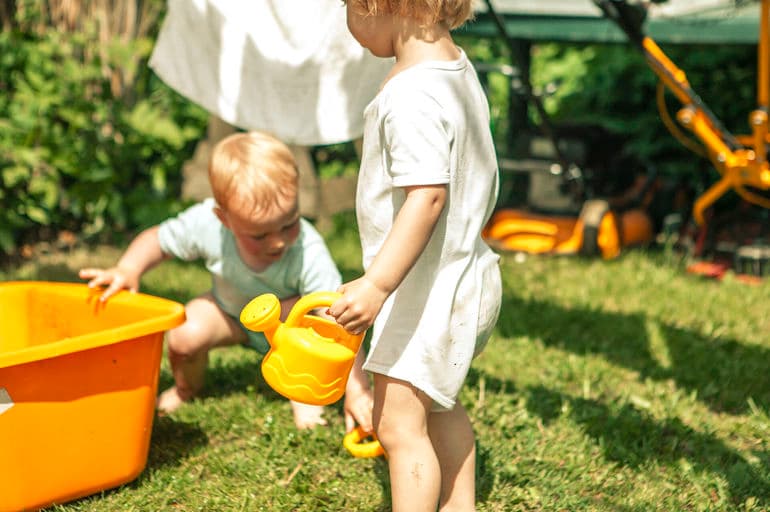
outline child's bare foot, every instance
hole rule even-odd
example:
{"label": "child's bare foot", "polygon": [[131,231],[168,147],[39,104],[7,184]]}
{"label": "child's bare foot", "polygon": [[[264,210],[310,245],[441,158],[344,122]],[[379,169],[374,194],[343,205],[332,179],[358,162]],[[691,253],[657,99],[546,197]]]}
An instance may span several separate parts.
{"label": "child's bare foot", "polygon": [[327,425],[327,421],[323,417],[324,408],[321,406],[304,404],[299,402],[291,401],[291,403],[295,425],[298,430],[309,429],[319,426],[323,426]]}
{"label": "child's bare foot", "polygon": [[156,400],[156,408],[159,414],[170,414],[176,410],[186,402],[179,394],[176,386],[172,386],[159,395]]}

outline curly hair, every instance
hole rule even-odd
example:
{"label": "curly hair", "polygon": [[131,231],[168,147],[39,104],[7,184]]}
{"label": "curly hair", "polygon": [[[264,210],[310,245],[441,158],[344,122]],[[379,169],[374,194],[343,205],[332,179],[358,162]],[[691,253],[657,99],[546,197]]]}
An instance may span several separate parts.
{"label": "curly hair", "polygon": [[457,28],[473,17],[473,0],[346,0],[354,3],[370,15],[389,14],[410,18],[429,23],[444,24],[451,30]]}

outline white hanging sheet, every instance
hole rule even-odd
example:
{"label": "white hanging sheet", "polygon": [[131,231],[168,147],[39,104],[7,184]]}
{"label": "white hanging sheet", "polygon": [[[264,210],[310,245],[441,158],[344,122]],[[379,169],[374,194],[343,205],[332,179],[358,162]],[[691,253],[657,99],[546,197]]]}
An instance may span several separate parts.
{"label": "white hanging sheet", "polygon": [[268,131],[289,144],[316,145],[342,142],[360,137],[363,131],[363,110],[376,93],[393,62],[375,57],[357,43],[347,30],[344,6],[340,0],[168,0],[168,11],[161,28],[150,62],[152,69],[172,88],[230,124],[245,129],[258,129]]}

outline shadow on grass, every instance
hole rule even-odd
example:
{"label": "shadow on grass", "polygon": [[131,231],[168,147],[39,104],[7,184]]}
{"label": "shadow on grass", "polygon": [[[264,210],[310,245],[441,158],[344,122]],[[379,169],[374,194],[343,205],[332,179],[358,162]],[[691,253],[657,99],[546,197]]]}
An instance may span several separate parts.
{"label": "shadow on grass", "polygon": [[676,418],[659,421],[627,404],[614,408],[595,400],[579,398],[538,386],[527,389],[527,409],[542,418],[545,423],[561,415],[564,404],[569,404],[569,419],[574,422],[601,447],[607,459],[631,468],[640,468],[646,460],[654,460],[659,463],[679,470],[681,458],[687,460],[695,471],[721,474],[728,483],[731,496],[735,503],[740,503],[752,496],[766,503],[770,500],[770,483],[756,472],[740,454],[715,437],[693,429]]}
{"label": "shadow on grass", "polygon": [[383,457],[379,457],[373,467],[374,472],[382,490],[383,502],[381,506],[378,510],[378,512],[388,512],[392,510],[390,480],[388,463]]}
{"label": "shadow on grass", "polygon": [[[261,370],[262,358],[256,351],[238,346],[218,348],[211,353],[223,357],[212,360],[207,368],[205,386],[200,398],[219,398],[228,396],[233,394],[253,391],[269,400],[283,401],[287,400],[271,388],[264,379]],[[164,390],[173,385],[173,378],[170,372],[165,368],[160,372],[159,383],[159,390]]]}
{"label": "shadow on grass", "polygon": [[488,501],[493,489],[495,480],[494,471],[490,463],[490,459],[494,458],[492,454],[493,448],[485,446],[480,444],[477,438],[476,445],[475,474],[476,503],[485,503]]}
{"label": "shadow on grass", "polygon": [[169,416],[161,416],[154,419],[147,469],[157,469],[169,466],[178,466],[181,461],[187,458],[201,447],[209,445],[209,439],[205,432],[197,425],[176,420]]}
{"label": "shadow on grass", "polygon": [[[498,330],[503,337],[523,336],[540,339],[546,345],[582,355],[591,354],[601,355],[612,363],[638,372],[640,382],[648,378],[659,381],[673,380],[679,388],[696,393],[699,400],[714,411],[741,414],[749,412],[748,398],[765,411],[770,408],[770,350],[758,346],[743,344],[740,340],[708,337],[693,331],[662,323],[638,314],[609,313],[599,310],[575,308],[568,309],[545,301],[525,300],[508,295],[504,297],[501,317],[498,323]],[[655,335],[664,343],[668,362],[666,366],[661,365],[651,351],[649,334],[650,324],[657,331]]]}
{"label": "shadow on grass", "polygon": [[511,380],[507,379],[503,379],[479,369],[475,366],[471,366],[465,381],[464,387],[479,388],[481,384],[480,383],[483,379],[485,391],[492,394],[508,394],[515,393],[517,389],[516,384]]}

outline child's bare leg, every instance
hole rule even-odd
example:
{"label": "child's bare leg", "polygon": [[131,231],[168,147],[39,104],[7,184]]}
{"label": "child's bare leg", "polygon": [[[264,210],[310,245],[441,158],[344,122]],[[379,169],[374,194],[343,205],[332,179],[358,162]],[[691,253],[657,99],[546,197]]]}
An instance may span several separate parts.
{"label": "child's bare leg", "polygon": [[171,413],[180,407],[183,403],[192,399],[200,392],[203,387],[205,372],[208,361],[208,355],[207,351],[196,353],[187,353],[170,348],[172,343],[177,344],[177,338],[169,332],[168,344],[169,342],[168,355],[175,384],[161,393],[157,400],[157,409],[163,413]]}
{"label": "child's bare leg", "polygon": [[414,511],[435,512],[439,500],[441,481],[439,462],[428,434],[428,418],[432,399],[406,382],[375,373],[374,378],[374,406],[373,417],[376,433],[388,456],[393,512]]}
{"label": "child's bare leg", "polygon": [[203,387],[208,360],[208,352],[212,347],[236,344],[245,341],[245,333],[216,304],[209,293],[191,300],[186,306],[186,321],[180,326],[169,331],[167,342],[168,356],[175,385],[160,394],[156,406],[160,412],[169,413],[199,394]]}
{"label": "child's bare leg", "polygon": [[324,408],[322,406],[305,404],[299,402],[291,401],[291,405],[296,428],[300,430],[305,429],[309,429],[314,427],[327,425],[327,421],[323,417]]}
{"label": "child's bare leg", "polygon": [[441,495],[438,509],[442,512],[470,512],[475,510],[475,437],[470,420],[464,407],[458,402],[451,411],[443,412],[434,412],[429,416],[428,425],[429,434],[438,457],[442,476]]}

